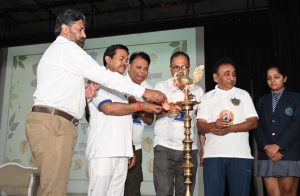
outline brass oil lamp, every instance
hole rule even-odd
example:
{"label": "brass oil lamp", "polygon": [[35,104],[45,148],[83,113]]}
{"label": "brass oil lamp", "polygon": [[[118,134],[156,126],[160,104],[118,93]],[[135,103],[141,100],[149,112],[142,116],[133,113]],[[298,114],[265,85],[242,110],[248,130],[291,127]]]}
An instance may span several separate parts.
{"label": "brass oil lamp", "polygon": [[191,191],[192,177],[192,171],[194,166],[192,162],[191,161],[192,158],[191,153],[193,140],[190,138],[191,132],[190,127],[191,129],[191,120],[190,113],[193,109],[194,105],[200,103],[196,101],[195,96],[190,93],[189,90],[189,85],[199,81],[202,77],[204,66],[200,65],[202,66],[197,66],[193,74],[193,79],[189,78],[188,73],[188,68],[184,67],[181,69],[183,70],[174,74],[174,80],[175,84],[182,86],[183,86],[184,100],[180,101],[176,103],[177,105],[181,106],[183,112],[184,111],[185,111],[184,122],[184,133],[185,137],[183,141],[185,154],[184,157],[185,161],[183,165],[184,171],[184,175],[185,179],[184,183],[186,187],[186,191],[185,196],[190,196],[192,195]]}

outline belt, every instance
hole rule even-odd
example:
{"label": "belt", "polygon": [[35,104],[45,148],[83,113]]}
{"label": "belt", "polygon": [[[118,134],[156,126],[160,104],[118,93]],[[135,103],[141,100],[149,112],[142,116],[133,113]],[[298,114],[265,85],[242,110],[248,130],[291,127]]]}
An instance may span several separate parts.
{"label": "belt", "polygon": [[60,116],[66,119],[72,123],[73,123],[76,127],[79,122],[80,121],[71,115],[63,111],[57,109],[44,106],[33,106],[32,108],[32,112],[36,112],[47,113]]}

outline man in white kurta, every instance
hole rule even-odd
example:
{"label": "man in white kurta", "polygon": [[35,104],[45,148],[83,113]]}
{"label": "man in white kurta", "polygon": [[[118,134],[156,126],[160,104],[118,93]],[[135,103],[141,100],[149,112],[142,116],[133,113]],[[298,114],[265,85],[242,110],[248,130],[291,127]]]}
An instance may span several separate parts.
{"label": "man in white kurta", "polygon": [[165,96],[159,92],[148,90],[140,86],[129,83],[119,74],[106,70],[101,66],[83,50],[84,42],[86,37],[85,30],[85,17],[80,11],[76,10],[67,9],[58,15],[55,27],[56,39],[47,49],[44,53],[37,67],[37,86],[33,96],[34,104],[26,119],[26,136],[29,143],[32,154],[40,174],[40,182],[38,195],[43,195],[54,196],[67,194],[67,187],[73,152],[77,136],[76,126],[79,119],[83,116],[86,103],[86,98],[92,97],[93,93],[88,95],[87,90],[91,89],[91,85],[85,89],[85,81],[88,79],[111,89],[126,93],[158,102],[164,102]]}

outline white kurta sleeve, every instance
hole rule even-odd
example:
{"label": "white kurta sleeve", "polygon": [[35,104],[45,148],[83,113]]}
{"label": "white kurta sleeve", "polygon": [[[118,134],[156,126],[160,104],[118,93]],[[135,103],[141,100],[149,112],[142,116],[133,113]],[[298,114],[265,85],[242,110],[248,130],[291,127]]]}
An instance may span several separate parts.
{"label": "white kurta sleeve", "polygon": [[82,49],[74,43],[70,42],[62,49],[62,55],[70,55],[63,59],[65,60],[66,67],[72,71],[76,74],[81,75],[86,78],[106,87],[124,93],[132,95],[138,97],[142,97],[145,90],[145,88],[139,85],[131,83],[125,79],[126,78],[118,73],[107,70],[104,66],[100,66],[97,62]]}

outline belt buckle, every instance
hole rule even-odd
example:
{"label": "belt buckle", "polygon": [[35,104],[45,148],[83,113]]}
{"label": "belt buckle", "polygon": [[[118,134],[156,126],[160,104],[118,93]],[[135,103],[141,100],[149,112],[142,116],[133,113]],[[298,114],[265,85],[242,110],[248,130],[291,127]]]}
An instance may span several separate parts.
{"label": "belt buckle", "polygon": [[75,118],[72,118],[71,121],[74,125],[75,126],[77,126],[79,122],[79,120]]}

